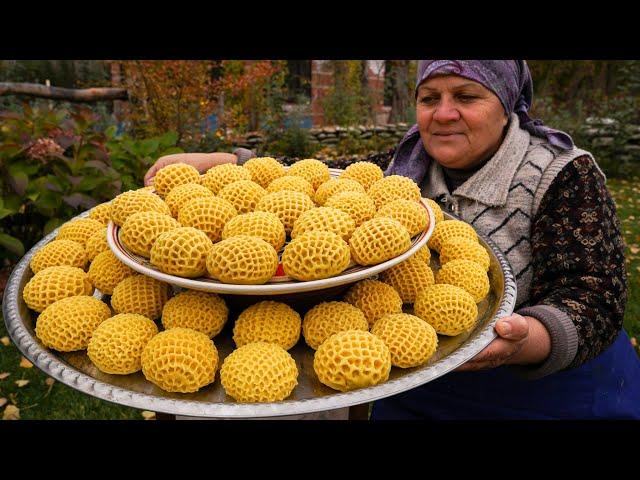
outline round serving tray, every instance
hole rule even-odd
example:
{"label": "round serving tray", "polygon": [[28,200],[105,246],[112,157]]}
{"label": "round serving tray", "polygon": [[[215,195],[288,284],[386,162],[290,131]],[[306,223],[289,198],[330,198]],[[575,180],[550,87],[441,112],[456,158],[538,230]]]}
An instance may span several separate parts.
{"label": "round serving tray", "polygon": [[[280,402],[251,404],[237,402],[226,395],[221,385],[218,372],[213,383],[192,394],[181,394],[165,392],[146,380],[141,372],[123,376],[107,374],[100,371],[89,360],[85,351],[62,353],[47,349],[36,336],[34,330],[37,314],[28,309],[22,297],[23,288],[33,275],[29,263],[34,254],[58,235],[56,230],[45,237],[24,256],[13,271],[8,281],[3,300],[4,319],[12,341],[26,358],[52,378],[88,395],[121,405],[147,410],[185,416],[217,418],[262,418],[303,414],[343,408],[378,400],[418,387],[451,371],[476,355],[496,337],[494,327],[496,320],[513,313],[516,296],[516,282],[508,261],[489,239],[479,233],[479,241],[489,252],[491,261],[489,273],[491,289],[487,297],[478,304],[479,316],[477,326],[469,332],[453,337],[439,336],[438,350],[427,364],[409,369],[392,368],[388,381],[375,386],[342,393],[329,388],[319,382],[313,370],[313,351],[301,339],[290,351],[299,369],[298,384],[288,399]],[[229,321],[223,331],[213,339],[220,355],[220,362],[233,351],[232,326],[239,311],[232,307]],[[438,267],[438,259],[435,253],[432,258],[432,267]],[[328,294],[318,301],[327,301],[337,298]],[[230,295],[225,297],[233,306],[233,300],[241,297]],[[102,298],[102,294],[96,290],[95,297]],[[445,218],[452,219],[456,218],[446,213]],[[78,217],[88,216],[87,211]]]}

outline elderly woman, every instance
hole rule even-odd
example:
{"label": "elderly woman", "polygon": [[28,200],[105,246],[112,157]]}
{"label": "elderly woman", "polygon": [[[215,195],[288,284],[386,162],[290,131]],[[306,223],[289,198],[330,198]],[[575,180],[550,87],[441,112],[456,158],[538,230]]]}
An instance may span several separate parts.
{"label": "elderly woman", "polygon": [[[623,243],[614,203],[605,186],[605,177],[590,153],[575,147],[570,136],[528,117],[533,95],[531,76],[525,61],[482,61],[420,60],[415,91],[417,122],[402,139],[385,174],[406,175],[420,185],[424,197],[432,198],[493,241],[509,260],[517,281],[516,313],[497,321],[495,327],[498,337],[474,358],[451,373],[415,389],[374,403],[372,419],[479,419],[640,418],[640,362],[621,327],[627,295]],[[218,163],[246,161],[252,153],[239,148],[234,154],[214,153],[187,160],[204,170]],[[163,164],[186,160],[186,156],[161,158],[146,177],[147,182]]]}

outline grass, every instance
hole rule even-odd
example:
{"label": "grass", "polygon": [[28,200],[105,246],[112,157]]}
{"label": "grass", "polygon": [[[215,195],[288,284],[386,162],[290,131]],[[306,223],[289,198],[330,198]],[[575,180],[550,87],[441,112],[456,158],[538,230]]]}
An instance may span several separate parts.
{"label": "grass", "polygon": [[[53,380],[36,368],[25,368],[20,366],[22,356],[13,344],[5,345],[0,342],[0,374],[9,373],[8,377],[0,380],[0,411],[4,411],[6,407],[2,403],[19,407],[20,418],[40,420],[47,419],[130,419],[143,420],[142,411],[134,408],[123,407],[91,397]],[[624,321],[624,327],[632,339],[640,338],[640,178],[630,180],[608,179],[608,186],[616,202],[626,245],[626,254],[629,294]],[[0,338],[8,336],[0,309]],[[28,384],[21,386],[15,382],[28,379]]]}

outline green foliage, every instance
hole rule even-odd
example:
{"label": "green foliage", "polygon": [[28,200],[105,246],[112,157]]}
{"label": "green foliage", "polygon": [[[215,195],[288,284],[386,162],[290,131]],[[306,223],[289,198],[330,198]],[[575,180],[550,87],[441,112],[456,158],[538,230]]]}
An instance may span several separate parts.
{"label": "green foliage", "polygon": [[364,139],[355,134],[349,134],[349,136],[340,140],[339,142],[332,147],[335,156],[337,157],[353,155],[363,155],[385,151],[397,145],[398,141],[396,138],[379,136],[374,134],[370,138]]}
{"label": "green foliage", "polygon": [[364,62],[360,60],[354,61],[331,61],[334,73],[334,83],[321,102],[324,110],[324,117],[327,124],[346,126],[357,124],[363,122],[367,123],[371,122],[373,113],[371,106],[372,99],[371,94],[362,79]]}

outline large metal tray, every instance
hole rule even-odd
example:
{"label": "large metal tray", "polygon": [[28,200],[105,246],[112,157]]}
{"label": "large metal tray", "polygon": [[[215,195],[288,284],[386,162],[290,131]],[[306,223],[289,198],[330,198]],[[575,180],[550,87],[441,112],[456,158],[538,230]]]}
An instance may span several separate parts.
{"label": "large metal tray", "polygon": [[[382,399],[414,388],[440,377],[475,356],[496,337],[494,327],[496,320],[513,312],[516,296],[516,282],[509,263],[490,240],[479,234],[479,241],[490,253],[491,262],[489,273],[491,288],[489,295],[479,305],[479,321],[471,332],[453,337],[439,336],[438,350],[426,365],[408,369],[392,368],[389,380],[379,385],[343,393],[332,390],[319,382],[313,370],[313,352],[302,339],[290,352],[296,361],[299,371],[298,384],[289,398],[280,402],[255,404],[239,403],[226,395],[221,385],[218,371],[215,382],[192,394],[181,394],[164,392],[145,379],[141,372],[125,376],[106,374],[98,370],[89,360],[85,351],[61,353],[47,349],[37,338],[34,331],[37,314],[28,309],[22,297],[23,287],[33,275],[28,265],[34,254],[57,236],[57,230],[45,237],[24,256],[12,272],[5,291],[3,302],[4,319],[11,339],[25,357],[52,378],[84,393],[113,403],[141,409],[178,415],[215,418],[261,418],[295,415],[343,408]],[[230,320],[223,331],[213,340],[220,354],[220,363],[233,349],[232,331],[233,321],[240,310],[260,297],[224,296],[231,308]],[[334,299],[350,285],[345,285],[338,289],[308,292],[300,297],[285,295],[268,297],[298,306],[301,314],[314,303]],[[433,256],[431,266],[438,267],[437,255]],[[94,295],[103,298],[99,291]],[[448,219],[456,218],[446,213]],[[87,211],[78,217],[87,216]]]}

